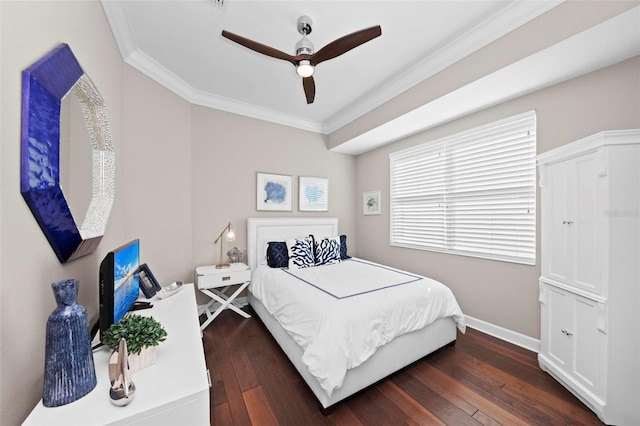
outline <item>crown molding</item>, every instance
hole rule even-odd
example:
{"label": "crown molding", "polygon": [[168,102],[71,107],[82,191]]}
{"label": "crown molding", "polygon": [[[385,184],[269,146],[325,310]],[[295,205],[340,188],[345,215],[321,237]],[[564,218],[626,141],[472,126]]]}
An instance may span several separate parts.
{"label": "crown molding", "polygon": [[356,100],[340,111],[335,114],[323,123],[323,133],[329,134],[367,113],[457,62],[462,59],[562,3],[565,0],[550,0],[546,1],[528,1],[515,3],[460,35],[452,41],[442,46],[434,52],[427,55],[412,67],[388,80],[375,90]]}
{"label": "crown molding", "polygon": [[346,154],[357,155],[481,110],[626,60],[640,54],[640,5],[521,60],[505,67],[444,95],[432,101],[336,146],[331,151]]}
{"label": "crown molding", "polygon": [[466,56],[559,4],[564,0],[531,1],[517,2],[463,34],[454,40],[428,56],[406,71],[391,78],[370,94],[362,97],[341,110],[323,123],[238,101],[197,90],[138,49],[124,1],[101,0],[101,2],[120,52],[125,62],[189,102],[202,106],[221,110],[283,125],[319,133],[327,135],[379,106]]}

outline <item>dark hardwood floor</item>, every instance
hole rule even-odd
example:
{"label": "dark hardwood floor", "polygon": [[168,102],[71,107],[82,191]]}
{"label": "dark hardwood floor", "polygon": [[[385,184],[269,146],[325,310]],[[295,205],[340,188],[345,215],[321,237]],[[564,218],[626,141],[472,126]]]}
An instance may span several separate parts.
{"label": "dark hardwood floor", "polygon": [[434,424],[457,425],[477,424],[492,425],[536,424],[541,425],[601,424],[597,417],[570,393],[538,367],[536,354],[469,328],[464,336],[459,333],[456,346],[444,348],[338,404],[328,416],[324,416],[316,399],[260,320],[255,317],[245,319],[230,311],[225,311],[203,331],[205,354],[213,385],[211,389],[211,424],[216,425],[426,425]]}

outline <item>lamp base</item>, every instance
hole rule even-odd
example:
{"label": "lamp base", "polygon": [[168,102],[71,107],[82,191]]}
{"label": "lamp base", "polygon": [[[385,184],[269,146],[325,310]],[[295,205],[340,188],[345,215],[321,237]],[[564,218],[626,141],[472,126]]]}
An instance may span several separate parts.
{"label": "lamp base", "polygon": [[228,263],[224,264],[218,264],[214,267],[217,269],[225,269],[230,267],[230,264]]}

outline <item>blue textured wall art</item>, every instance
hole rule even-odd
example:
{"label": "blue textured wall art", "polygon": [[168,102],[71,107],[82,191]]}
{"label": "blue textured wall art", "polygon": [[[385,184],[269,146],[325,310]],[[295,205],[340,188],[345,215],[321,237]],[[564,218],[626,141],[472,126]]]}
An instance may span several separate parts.
{"label": "blue textured wall art", "polygon": [[272,181],[268,181],[265,185],[265,203],[272,203],[281,204],[285,202],[287,194],[287,189],[283,184],[276,182]]}

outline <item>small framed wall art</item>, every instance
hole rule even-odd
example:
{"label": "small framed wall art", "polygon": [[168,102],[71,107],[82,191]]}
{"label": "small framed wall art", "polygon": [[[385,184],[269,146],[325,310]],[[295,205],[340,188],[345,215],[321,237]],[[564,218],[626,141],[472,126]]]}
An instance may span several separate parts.
{"label": "small framed wall art", "polygon": [[328,179],[324,178],[310,177],[299,177],[299,211],[328,211],[328,196],[329,184]]}
{"label": "small framed wall art", "polygon": [[375,190],[373,191],[367,191],[363,192],[363,215],[381,215],[381,205],[380,207],[381,199],[381,190]]}
{"label": "small framed wall art", "polygon": [[257,211],[292,211],[291,184],[292,180],[291,176],[263,173],[257,172]]}

